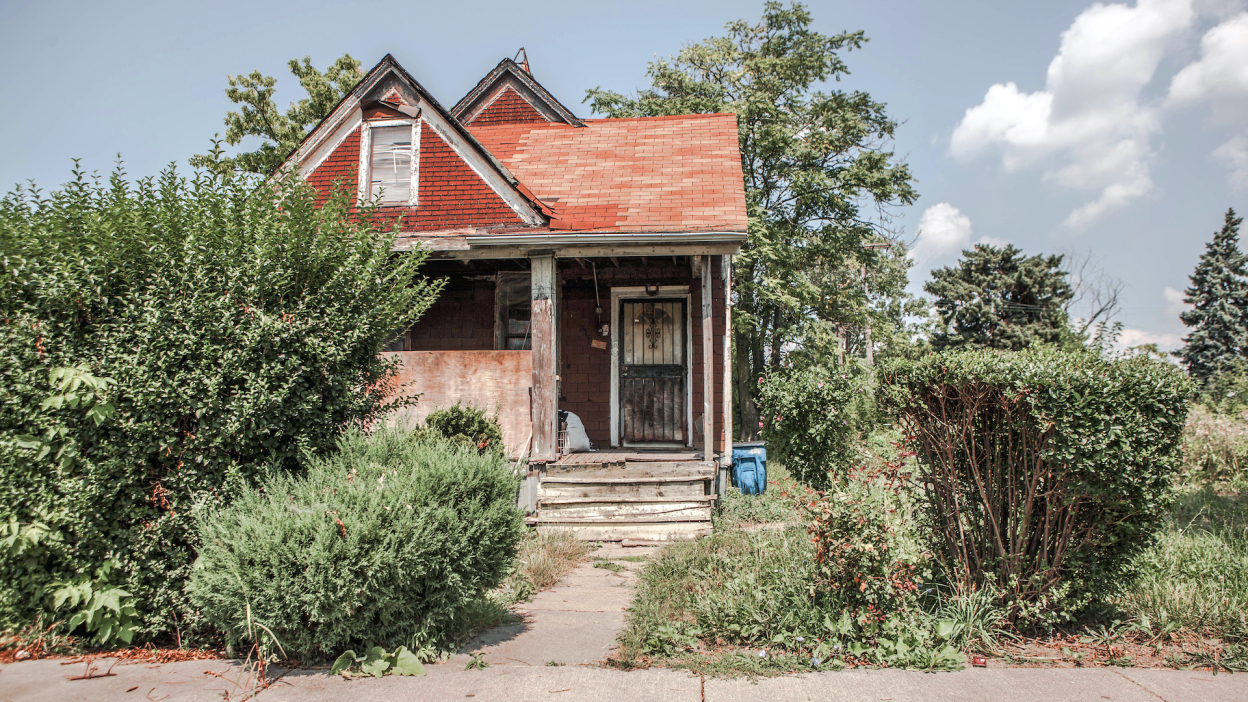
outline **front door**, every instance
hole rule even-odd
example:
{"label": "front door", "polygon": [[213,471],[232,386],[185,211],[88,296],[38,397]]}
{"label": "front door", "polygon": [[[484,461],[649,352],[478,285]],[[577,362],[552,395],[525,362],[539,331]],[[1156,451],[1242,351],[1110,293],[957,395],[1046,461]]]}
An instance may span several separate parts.
{"label": "front door", "polygon": [[686,424],[686,380],[687,376],[686,331],[686,302],[682,299],[621,300],[621,338],[619,380],[621,436],[624,444],[661,443],[685,444],[688,431]]}

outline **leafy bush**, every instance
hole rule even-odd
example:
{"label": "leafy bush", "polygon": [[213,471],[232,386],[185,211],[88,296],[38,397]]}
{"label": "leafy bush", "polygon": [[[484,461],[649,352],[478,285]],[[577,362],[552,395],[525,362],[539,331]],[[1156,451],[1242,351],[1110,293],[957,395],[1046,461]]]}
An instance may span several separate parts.
{"label": "leafy bush", "polygon": [[[439,286],[414,277],[424,254],[391,255],[392,233],[373,229],[348,215],[342,194],[318,210],[312,190],[292,179],[278,186],[227,174],[181,176],[171,169],[157,178],[131,183],[120,169],[104,182],[75,173],[75,179],[52,194],[21,188],[0,199],[0,374],[0,522],[44,523],[55,536],[21,557],[38,560],[26,566],[0,555],[0,626],[32,620],[47,607],[50,583],[75,581],[116,557],[118,585],[134,595],[146,638],[188,623],[183,585],[194,556],[189,540],[191,505],[204,498],[227,499],[270,470],[298,470],[310,457],[329,449],[345,426],[376,420],[383,412],[396,361],[378,357],[385,343],[426,309]],[[106,392],[116,415],[99,423],[78,407],[41,405],[61,383],[49,369],[75,368],[116,381]],[[43,450],[18,434],[72,449],[72,461]]]}
{"label": "leafy bush", "polygon": [[425,421],[426,426],[447,439],[469,443],[473,445],[480,451],[504,452],[504,448],[501,427],[496,417],[487,416],[483,410],[475,407],[464,407],[458,402],[451,407],[434,411],[429,414]]}
{"label": "leafy bush", "polygon": [[850,411],[862,389],[850,371],[844,369],[832,370],[819,366],[798,369],[779,369],[760,381],[758,396],[763,428],[763,437],[768,443],[769,459],[782,461],[792,476],[801,483],[816,489],[824,489],[844,475],[857,457],[854,441],[858,428]]}
{"label": "leafy bush", "polygon": [[1233,361],[1226,370],[1209,378],[1202,388],[1199,399],[1200,403],[1217,413],[1235,415],[1248,409],[1248,361],[1241,358]]}
{"label": "leafy bush", "polygon": [[1011,617],[1046,618],[1071,612],[1097,591],[1106,592],[1165,516],[1180,461],[1179,444],[1192,385],[1177,368],[1142,357],[1113,361],[1091,354],[1042,350],[1011,353],[987,351],[936,354],[918,361],[894,361],[882,371],[881,405],[897,413],[916,453],[928,511],[937,535],[936,554],[962,592],[990,585],[1002,592],[1011,609]]}
{"label": "leafy bush", "polygon": [[407,646],[413,650],[446,641],[448,631],[486,591],[498,586],[508,572],[524,529],[522,516],[515,506],[517,481],[503,460],[461,444],[423,439],[400,428],[387,428],[368,436],[353,430],[340,439],[336,453],[311,460],[305,477],[276,474],[266,479],[261,489],[246,491],[229,507],[206,506],[195,518],[202,547],[187,589],[196,607],[233,642],[248,636],[248,615],[269,630],[289,655],[330,659],[346,648]]}
{"label": "leafy bush", "polygon": [[1201,405],[1193,405],[1186,422],[1183,438],[1183,462],[1186,469],[1202,479],[1214,481],[1231,481],[1243,478],[1248,467],[1248,409],[1235,414],[1217,414]]}

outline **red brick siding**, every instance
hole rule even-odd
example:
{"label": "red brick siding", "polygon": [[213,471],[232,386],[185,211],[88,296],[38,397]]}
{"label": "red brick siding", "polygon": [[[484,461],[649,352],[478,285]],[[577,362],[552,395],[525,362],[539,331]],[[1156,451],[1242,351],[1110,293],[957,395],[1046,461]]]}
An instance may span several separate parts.
{"label": "red brick siding", "polygon": [[[429,124],[422,125],[419,161],[418,207],[383,207],[379,209],[378,222],[380,226],[391,226],[397,217],[403,216],[403,231],[428,231],[464,227],[525,223],[455,152]],[[360,135],[358,129],[349,135],[306,180],[318,191],[318,205],[325,202],[335,181],[341,181],[351,194],[353,209],[359,170]]]}
{"label": "red brick siding", "polygon": [[523,123],[545,123],[550,121],[514,90],[510,87],[505,87],[501,95],[473,118],[469,124],[480,126]]}
{"label": "red brick siding", "polygon": [[409,350],[490,350],[494,348],[494,308],[495,292],[493,283],[485,281],[465,281],[458,283],[452,282],[453,287],[446,288],[434,303],[409,331]]}

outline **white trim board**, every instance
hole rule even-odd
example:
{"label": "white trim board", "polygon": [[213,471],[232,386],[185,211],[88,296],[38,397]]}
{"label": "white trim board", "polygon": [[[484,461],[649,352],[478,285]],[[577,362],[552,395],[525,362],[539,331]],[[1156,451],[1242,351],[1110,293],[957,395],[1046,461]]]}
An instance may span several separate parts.
{"label": "white trim board", "polygon": [[[610,373],[610,443],[612,448],[621,447],[619,401],[619,369],[621,328],[620,323],[620,303],[624,300],[640,299],[644,300],[657,297],[669,298],[681,298],[685,299],[686,343],[685,357],[686,373],[686,417],[685,446],[693,446],[692,390],[693,352],[691,294],[689,285],[677,286],[659,286],[657,294],[649,294],[645,286],[610,287],[611,320]],[[643,446],[662,446],[662,443],[648,443]]]}

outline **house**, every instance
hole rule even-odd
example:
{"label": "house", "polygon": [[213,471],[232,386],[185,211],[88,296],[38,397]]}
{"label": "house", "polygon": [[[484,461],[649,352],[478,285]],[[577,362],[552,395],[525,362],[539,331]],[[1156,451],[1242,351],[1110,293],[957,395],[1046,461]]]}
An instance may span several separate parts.
{"label": "house", "polygon": [[[326,198],[336,183],[354,193],[355,202],[376,197],[383,224],[401,218],[396,251],[425,248],[432,253],[422,272],[445,279],[445,292],[426,314],[392,345],[390,352],[402,357],[405,392],[420,393],[413,419],[460,401],[498,413],[509,455],[529,458],[528,480],[520,498],[539,525],[556,523],[600,536],[625,533],[666,539],[708,532],[709,505],[731,453],[730,262],[746,238],[747,218],[735,114],[708,114],[632,119],[580,119],[536,81],[524,63],[504,60],[448,111],[388,54],[302,143],[287,162]],[[560,411],[576,414],[598,451],[568,455],[562,451]],[[630,530],[589,528],[602,519],[638,526]],[[655,526],[647,514],[666,515],[670,526]],[[631,502],[593,500],[607,494],[626,495]]]}

